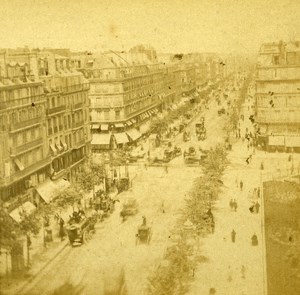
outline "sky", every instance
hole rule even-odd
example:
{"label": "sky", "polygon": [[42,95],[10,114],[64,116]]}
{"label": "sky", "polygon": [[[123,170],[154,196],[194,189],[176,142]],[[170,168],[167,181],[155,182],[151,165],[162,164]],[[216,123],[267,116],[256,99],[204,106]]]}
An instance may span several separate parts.
{"label": "sky", "polygon": [[99,51],[111,49],[116,50],[126,50],[138,44],[151,44],[158,52],[178,52],[182,53],[193,52],[246,53],[256,53],[263,42],[300,40],[300,0],[3,0],[0,0],[0,48],[12,48],[25,46],[36,47],[70,48],[74,50],[82,50]]}

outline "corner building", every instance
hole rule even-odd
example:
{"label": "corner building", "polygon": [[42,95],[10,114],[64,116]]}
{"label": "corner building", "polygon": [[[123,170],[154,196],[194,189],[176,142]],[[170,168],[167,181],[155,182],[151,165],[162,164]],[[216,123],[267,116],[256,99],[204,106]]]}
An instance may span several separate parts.
{"label": "corner building", "polygon": [[260,49],[257,67],[256,88],[256,118],[258,134],[258,144],[264,149],[271,151],[279,150],[280,151],[293,151],[300,152],[300,42],[287,43],[281,42],[277,43],[263,44]]}

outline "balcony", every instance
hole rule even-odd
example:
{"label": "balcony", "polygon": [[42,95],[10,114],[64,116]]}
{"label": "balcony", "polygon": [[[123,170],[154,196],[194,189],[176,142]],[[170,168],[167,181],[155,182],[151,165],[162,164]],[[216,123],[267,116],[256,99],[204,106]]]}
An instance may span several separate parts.
{"label": "balcony", "polygon": [[0,111],[2,109],[6,109],[8,106],[9,105],[4,102],[0,102]]}
{"label": "balcony", "polygon": [[36,172],[44,167],[51,164],[51,158],[49,157],[47,158],[46,158],[37,162],[30,166],[25,168],[24,170],[15,172],[14,174],[8,177],[0,179],[0,185],[6,184],[6,185],[12,182],[18,181],[19,180]]}
{"label": "balcony", "polygon": [[25,152],[29,150],[37,147],[43,144],[43,138],[39,138],[31,142],[24,144],[20,146],[15,147],[11,147],[11,155],[14,156],[15,156],[21,153]]}
{"label": "balcony", "polygon": [[281,67],[277,67],[259,68],[258,71],[257,76],[257,80],[266,81],[270,81],[291,80],[299,80],[300,78],[300,66],[299,66],[286,65]]}
{"label": "balcony", "polygon": [[79,102],[81,103],[77,103],[72,106],[72,110],[74,111],[75,110],[82,109],[83,105],[83,102]]}
{"label": "balcony", "polygon": [[269,111],[264,115],[262,114],[258,111],[258,116],[256,120],[258,123],[283,124],[299,124],[300,122],[300,111],[288,112],[290,111],[281,111],[280,113],[276,113]]}
{"label": "balcony", "polygon": [[61,90],[64,92],[74,92],[86,90],[89,90],[90,86],[90,84],[88,83],[79,83],[81,84],[77,84],[65,87],[61,87]]}
{"label": "balcony", "polygon": [[35,118],[24,121],[13,123],[10,124],[10,131],[12,131],[29,127],[42,123],[42,117],[39,117]]}
{"label": "balcony", "polygon": [[76,147],[75,148],[79,147],[86,144],[85,139],[82,139],[76,143]]}
{"label": "balcony", "polygon": [[79,121],[81,122],[77,122],[73,124],[73,128],[83,127],[84,125],[84,121]]}
{"label": "balcony", "polygon": [[64,105],[60,106],[52,108],[51,108],[46,111],[47,115],[50,115],[62,112],[65,112],[66,110],[66,106]]}

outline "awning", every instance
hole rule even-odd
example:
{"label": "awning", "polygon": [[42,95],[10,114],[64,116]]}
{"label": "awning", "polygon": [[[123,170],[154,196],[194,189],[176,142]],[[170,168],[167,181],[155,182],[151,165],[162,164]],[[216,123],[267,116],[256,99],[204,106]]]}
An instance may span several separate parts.
{"label": "awning", "polygon": [[133,124],[136,123],[136,119],[131,119],[131,121]]}
{"label": "awning", "polygon": [[92,124],[92,128],[90,129],[99,129],[100,127],[100,125],[98,124]]}
{"label": "awning", "polygon": [[67,149],[68,148],[66,143],[65,142],[61,140],[62,141],[60,141],[62,146],[63,146],[66,151]]}
{"label": "awning", "polygon": [[36,187],[36,190],[42,198],[46,203],[50,203],[53,198],[55,197],[55,195],[58,191],[67,187],[71,185],[70,184],[67,180],[61,179],[60,179],[56,181],[52,181],[49,179],[48,179]]}
{"label": "awning", "polygon": [[142,136],[140,132],[136,129],[131,129],[127,131],[126,130],[127,135],[131,138],[132,141],[134,141],[141,137]]}
{"label": "awning", "polygon": [[284,136],[269,136],[269,145],[276,145],[283,146],[285,145],[284,140]]}
{"label": "awning", "polygon": [[101,124],[101,130],[103,131],[107,131],[108,129],[108,124]]}
{"label": "awning", "polygon": [[116,123],[115,126],[117,128],[123,128],[124,126],[124,124],[122,123]]}
{"label": "awning", "polygon": [[130,126],[133,124],[131,121],[127,121],[126,123],[129,127]]}
{"label": "awning", "polygon": [[56,142],[56,146],[59,151],[62,151],[63,149],[64,148],[60,145],[59,141],[57,144]]}
{"label": "awning", "polygon": [[9,213],[9,214],[16,222],[20,223],[22,219],[21,217],[23,213],[24,214],[28,215],[32,213],[36,208],[31,202],[28,201],[23,204]]}
{"label": "awning", "polygon": [[50,144],[50,147],[53,152],[56,153],[57,151],[54,145],[55,144]]}
{"label": "awning", "polygon": [[23,171],[24,170],[24,166],[18,158],[15,158],[14,161],[20,171]]}
{"label": "awning", "polygon": [[56,191],[56,187],[55,185],[52,181],[48,179],[42,183],[37,187],[36,186],[36,190],[45,202],[48,203],[53,199],[54,193]]}
{"label": "awning", "polygon": [[110,134],[93,134],[92,136],[92,140],[91,144],[94,145],[108,145],[110,144],[110,140],[111,136]]}
{"label": "awning", "polygon": [[286,136],[285,141],[286,146],[289,147],[300,147],[300,136]]}
{"label": "awning", "polygon": [[114,136],[116,140],[117,144],[121,144],[129,142],[127,135],[124,133],[115,133]]}

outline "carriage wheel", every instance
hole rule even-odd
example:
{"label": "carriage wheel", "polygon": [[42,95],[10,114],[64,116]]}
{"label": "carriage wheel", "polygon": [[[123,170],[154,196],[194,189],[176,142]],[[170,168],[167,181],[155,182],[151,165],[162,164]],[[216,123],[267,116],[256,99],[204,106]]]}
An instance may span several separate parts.
{"label": "carriage wheel", "polygon": [[82,240],[83,244],[87,243],[88,241],[88,235],[89,235],[88,231],[85,230],[83,233],[83,237]]}

